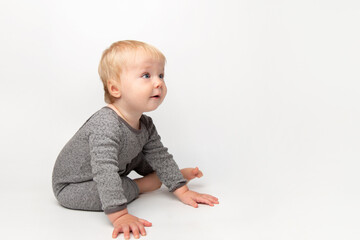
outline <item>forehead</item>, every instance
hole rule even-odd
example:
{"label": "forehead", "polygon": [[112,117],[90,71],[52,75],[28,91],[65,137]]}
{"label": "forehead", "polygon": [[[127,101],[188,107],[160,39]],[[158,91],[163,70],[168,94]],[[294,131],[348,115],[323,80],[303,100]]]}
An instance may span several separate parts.
{"label": "forehead", "polygon": [[151,52],[147,52],[143,50],[138,50],[128,53],[126,64],[127,68],[150,68],[154,67],[159,68],[164,68],[165,63],[165,59],[159,55],[156,54]]}

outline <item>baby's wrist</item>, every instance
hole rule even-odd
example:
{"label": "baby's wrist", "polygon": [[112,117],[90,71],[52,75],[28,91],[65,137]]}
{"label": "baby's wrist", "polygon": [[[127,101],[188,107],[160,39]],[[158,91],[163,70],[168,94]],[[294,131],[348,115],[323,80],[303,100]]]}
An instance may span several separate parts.
{"label": "baby's wrist", "polygon": [[127,208],[124,209],[114,213],[108,214],[107,215],[109,219],[112,222],[110,223],[114,223],[116,220],[125,215],[128,214]]}
{"label": "baby's wrist", "polygon": [[185,192],[189,191],[189,187],[188,189],[187,185],[185,185],[177,189],[173,192],[175,196],[179,197],[185,193]]}

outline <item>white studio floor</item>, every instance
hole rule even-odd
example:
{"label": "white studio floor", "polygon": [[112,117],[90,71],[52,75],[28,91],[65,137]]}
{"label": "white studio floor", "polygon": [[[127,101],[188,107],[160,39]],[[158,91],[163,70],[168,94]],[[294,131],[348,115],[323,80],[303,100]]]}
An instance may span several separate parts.
{"label": "white studio floor", "polygon": [[113,228],[104,213],[68,210],[58,205],[51,189],[51,175],[55,160],[64,145],[91,115],[104,106],[102,85],[97,72],[101,54],[112,42],[127,39],[144,41],[158,48],[166,55],[167,63],[165,68],[168,93],[165,101],[159,109],[150,114],[164,143],[180,167],[198,167],[204,172],[204,177],[189,184],[190,189],[219,197],[220,205],[213,207],[201,206],[197,209],[182,204],[164,188],[141,196],[128,206],[130,213],[154,224],[141,239],[162,240],[218,240],[223,239],[246,240],[360,240],[360,70],[360,13],[360,0],[274,1],[259,0],[195,1],[80,1],[24,0],[10,1],[0,0],[0,111],[0,240],[111,240]]}
{"label": "white studio floor", "polygon": [[[152,227],[147,229],[148,235],[140,239],[220,239],[273,240],[336,239],[359,239],[360,235],[359,204],[359,196],[346,193],[342,195],[337,194],[326,186],[318,189],[306,182],[285,191],[280,191],[270,187],[266,188],[270,184],[259,179],[255,189],[253,183],[246,184],[245,181],[238,183],[215,182],[205,177],[189,184],[190,188],[199,192],[204,192],[215,195],[220,198],[220,205],[210,207],[202,205],[197,209],[182,204],[163,187],[157,191],[144,195],[129,205],[129,212],[153,223]],[[45,183],[23,189],[9,188],[2,189],[0,222],[1,230],[0,235],[1,239],[50,239],[54,240],[73,239],[111,239],[112,227],[103,212],[90,212],[69,210],[59,206],[52,194],[50,185]],[[124,239],[122,234],[118,239]],[[311,189],[303,192],[304,188]],[[281,186],[290,186],[285,184]]]}

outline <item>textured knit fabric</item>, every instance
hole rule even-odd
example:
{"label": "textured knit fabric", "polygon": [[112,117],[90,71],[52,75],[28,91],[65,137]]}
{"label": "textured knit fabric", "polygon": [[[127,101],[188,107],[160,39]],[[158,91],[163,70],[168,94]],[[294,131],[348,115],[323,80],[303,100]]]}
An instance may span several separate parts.
{"label": "textured knit fabric", "polygon": [[[150,166],[157,174],[164,185],[172,192],[186,183],[186,182],[172,156],[163,145],[150,116],[143,115],[140,120],[140,130],[136,130],[129,125],[110,108],[104,107],[90,117],[64,147],[60,153],[56,161],[53,172],[53,187],[54,193],[60,203],[66,207],[77,209],[83,209],[82,206],[77,206],[76,202],[83,202],[88,201],[87,206],[97,205],[92,210],[99,210],[99,198],[101,203],[101,209],[108,213],[114,212],[122,209],[137,195],[136,190],[136,184],[126,176],[132,169],[131,165],[136,159],[140,159]],[[87,198],[81,191],[85,191],[92,196]],[[129,195],[125,190],[135,191]],[[79,186],[74,188],[78,184],[82,185],[79,192]],[[141,165],[137,164],[134,168],[138,167],[141,168]],[[80,199],[74,199],[74,196],[79,196]],[[64,196],[71,199],[63,200]],[[61,203],[67,202],[71,202],[66,205]],[[62,191],[67,194],[61,194]]]}
{"label": "textured knit fabric", "polygon": [[[72,183],[67,185],[61,190],[57,196],[58,202],[63,206],[67,208],[80,210],[97,211],[102,211],[102,205],[98,191],[96,182],[92,180],[84,182],[78,183]],[[131,163],[126,166],[126,172],[122,175],[126,175],[133,170],[139,174],[145,176],[155,171],[152,168],[147,162],[143,160],[143,156],[141,152]],[[122,187],[126,198],[128,203],[136,199],[139,194],[139,190],[137,185],[134,181],[129,178],[125,176],[120,176],[122,183]],[[126,204],[105,210],[107,214],[119,211],[125,208]]]}

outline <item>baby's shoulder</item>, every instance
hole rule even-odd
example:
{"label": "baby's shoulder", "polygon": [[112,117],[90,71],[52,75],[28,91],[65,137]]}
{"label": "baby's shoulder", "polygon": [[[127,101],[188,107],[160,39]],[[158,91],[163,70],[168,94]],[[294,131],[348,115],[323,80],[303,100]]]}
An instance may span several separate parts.
{"label": "baby's shoulder", "polygon": [[86,122],[84,125],[85,125],[90,129],[94,131],[113,131],[117,129],[119,129],[119,120],[117,114],[111,109],[107,107],[103,107],[92,115]]}

